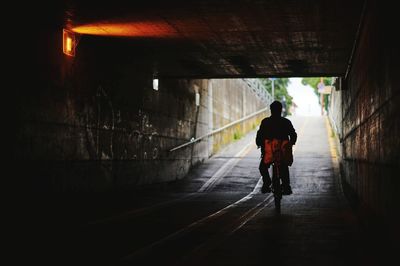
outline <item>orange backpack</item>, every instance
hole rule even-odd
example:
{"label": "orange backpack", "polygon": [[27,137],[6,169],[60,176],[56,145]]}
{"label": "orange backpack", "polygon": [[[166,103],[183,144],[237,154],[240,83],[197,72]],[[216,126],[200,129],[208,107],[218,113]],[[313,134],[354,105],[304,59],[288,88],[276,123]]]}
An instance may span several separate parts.
{"label": "orange backpack", "polygon": [[270,140],[266,139],[264,145],[264,151],[265,151],[263,160],[265,164],[271,165],[273,162],[282,163],[287,164],[285,165],[291,166],[293,162],[292,146],[288,140],[282,140],[274,139]]}

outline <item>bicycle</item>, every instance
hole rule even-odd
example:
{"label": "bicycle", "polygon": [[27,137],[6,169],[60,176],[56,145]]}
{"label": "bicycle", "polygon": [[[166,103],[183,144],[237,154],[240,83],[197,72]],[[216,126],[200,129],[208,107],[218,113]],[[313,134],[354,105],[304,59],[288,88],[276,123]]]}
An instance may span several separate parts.
{"label": "bicycle", "polygon": [[291,165],[293,161],[291,145],[288,140],[279,140],[275,139],[271,141],[266,140],[265,148],[270,156],[265,157],[264,160],[265,162],[269,162],[272,167],[272,186],[271,186],[274,199],[275,207],[275,211],[280,215],[281,209],[281,202],[283,193],[282,192],[282,185],[280,171],[282,163],[287,163],[285,164]]}
{"label": "bicycle", "polygon": [[279,173],[279,162],[273,162],[272,167],[272,191],[274,199],[275,209],[276,213],[280,214],[281,210],[282,188],[281,190],[281,179]]}

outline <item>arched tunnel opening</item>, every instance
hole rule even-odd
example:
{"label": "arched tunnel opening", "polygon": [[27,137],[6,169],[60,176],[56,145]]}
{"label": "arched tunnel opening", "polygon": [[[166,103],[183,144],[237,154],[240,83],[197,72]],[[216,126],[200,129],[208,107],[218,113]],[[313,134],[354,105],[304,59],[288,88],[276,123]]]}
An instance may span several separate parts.
{"label": "arched tunnel opening", "polygon": [[[399,165],[399,54],[394,37],[396,23],[392,4],[372,0],[346,1],[186,1],[172,0],[161,3],[140,1],[90,4],[71,1],[32,7],[29,19],[37,24],[36,30],[28,34],[33,43],[16,95],[14,107],[15,141],[13,147],[13,177],[18,183],[16,194],[20,200],[17,238],[22,239],[17,260],[39,261],[45,264],[157,265],[261,265],[267,262],[280,264],[377,265],[392,262],[398,249],[399,225],[397,192]],[[275,99],[283,103],[283,116],[293,125],[298,139],[292,150],[294,161],[289,170],[293,194],[283,196],[280,215],[275,212],[273,194],[260,192],[264,182],[259,170],[261,150],[256,143],[256,136],[263,119],[271,115],[269,106]]]}

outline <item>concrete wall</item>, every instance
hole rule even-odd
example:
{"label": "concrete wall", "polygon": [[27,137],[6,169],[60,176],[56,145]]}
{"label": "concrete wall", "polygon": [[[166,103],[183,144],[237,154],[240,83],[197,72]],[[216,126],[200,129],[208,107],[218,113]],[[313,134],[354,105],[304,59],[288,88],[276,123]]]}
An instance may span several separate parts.
{"label": "concrete wall", "polygon": [[342,78],[336,78],[334,85],[335,89],[331,93],[329,96],[328,117],[335,136],[334,140],[336,141],[336,149],[338,153],[338,156],[342,157],[343,149],[342,151],[342,146],[339,142],[343,139],[342,114]]}
{"label": "concrete wall", "polygon": [[[212,120],[213,130],[220,128],[241,118],[249,115],[268,106],[268,104],[257,96],[254,91],[249,88],[246,82],[241,79],[215,79],[210,81],[210,88],[212,91]],[[268,110],[245,121],[229,128],[213,136],[213,148],[212,152],[215,153],[228,144],[240,138],[251,130],[258,128],[262,119],[269,115],[269,110]]]}
{"label": "concrete wall", "polygon": [[342,134],[342,88],[341,83],[342,79],[340,78],[336,78],[336,80],[333,85],[335,88],[331,93],[329,96],[328,116],[329,116],[333,129],[337,135],[337,136],[340,140],[343,137]]}
{"label": "concrete wall", "polygon": [[368,0],[364,19],[349,75],[343,84],[342,103],[343,135],[341,136],[343,147],[342,165],[343,169],[344,185],[349,195],[357,200],[364,213],[371,218],[375,217],[384,222],[394,225],[398,222],[399,203],[398,194],[400,187],[399,176],[400,154],[400,102],[399,63],[400,59],[398,45],[393,39],[395,24],[395,19],[394,8],[389,4]]}
{"label": "concrete wall", "polygon": [[207,146],[199,142],[194,149],[186,148],[172,154],[165,152],[169,148],[186,141],[196,134],[205,134],[208,130],[207,121],[203,121],[204,104],[196,111],[194,83],[199,83],[201,88],[202,81],[178,80],[161,80],[159,92],[152,89],[152,77],[150,71],[126,62],[121,63],[122,59],[117,57],[112,60],[81,61],[78,56],[71,70],[70,76],[59,81],[50,79],[50,83],[46,84],[26,101],[20,117],[22,122],[18,136],[17,158],[27,161],[30,170],[27,174],[31,179],[31,185],[41,191],[100,191],[163,181],[169,181],[184,177],[191,165],[208,157]]}
{"label": "concrete wall", "polygon": [[[24,188],[36,192],[77,192],[119,190],[146,184],[171,181],[183,178],[192,166],[206,159],[214,152],[212,144],[220,141],[217,136],[173,152],[167,152],[171,148],[200,136],[259,107],[258,103],[245,108],[244,103],[250,103],[256,99],[255,95],[245,91],[249,88],[241,81],[217,81],[213,91],[215,95],[209,95],[210,80],[160,79],[159,91],[153,90],[152,83],[154,69],[147,57],[149,53],[142,53],[141,48],[131,49],[132,44],[127,40],[94,38],[86,36],[80,40],[76,57],[70,58],[62,55],[61,28],[57,24],[37,31],[35,50],[35,63],[31,68],[32,76],[27,75],[27,84],[19,87],[16,99],[16,140],[13,150],[16,173]],[[195,98],[196,91],[200,94],[200,106],[196,107]],[[236,132],[241,135],[250,128],[247,125]],[[218,121],[218,110],[222,110],[223,120]],[[230,132],[230,138],[225,141],[221,147],[234,138]]]}

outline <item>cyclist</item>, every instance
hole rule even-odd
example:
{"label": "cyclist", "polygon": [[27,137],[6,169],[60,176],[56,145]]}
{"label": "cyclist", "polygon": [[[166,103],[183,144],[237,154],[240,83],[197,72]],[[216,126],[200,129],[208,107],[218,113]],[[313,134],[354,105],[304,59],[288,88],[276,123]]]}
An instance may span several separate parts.
{"label": "cyclist", "polygon": [[[271,179],[268,170],[270,164],[265,164],[263,159],[265,154],[264,145],[266,139],[271,140],[275,139],[280,140],[289,140],[290,145],[294,145],[297,139],[297,135],[291,121],[281,116],[282,110],[282,104],[278,101],[274,101],[270,106],[271,116],[263,119],[257,132],[256,141],[256,145],[260,148],[261,146],[261,161],[259,166],[259,170],[262,176],[263,180],[263,185],[261,189],[261,193],[266,193],[271,192]],[[282,182],[282,195],[288,195],[292,194],[292,190],[290,184],[289,169],[289,165],[282,163],[279,169],[280,175]]]}

